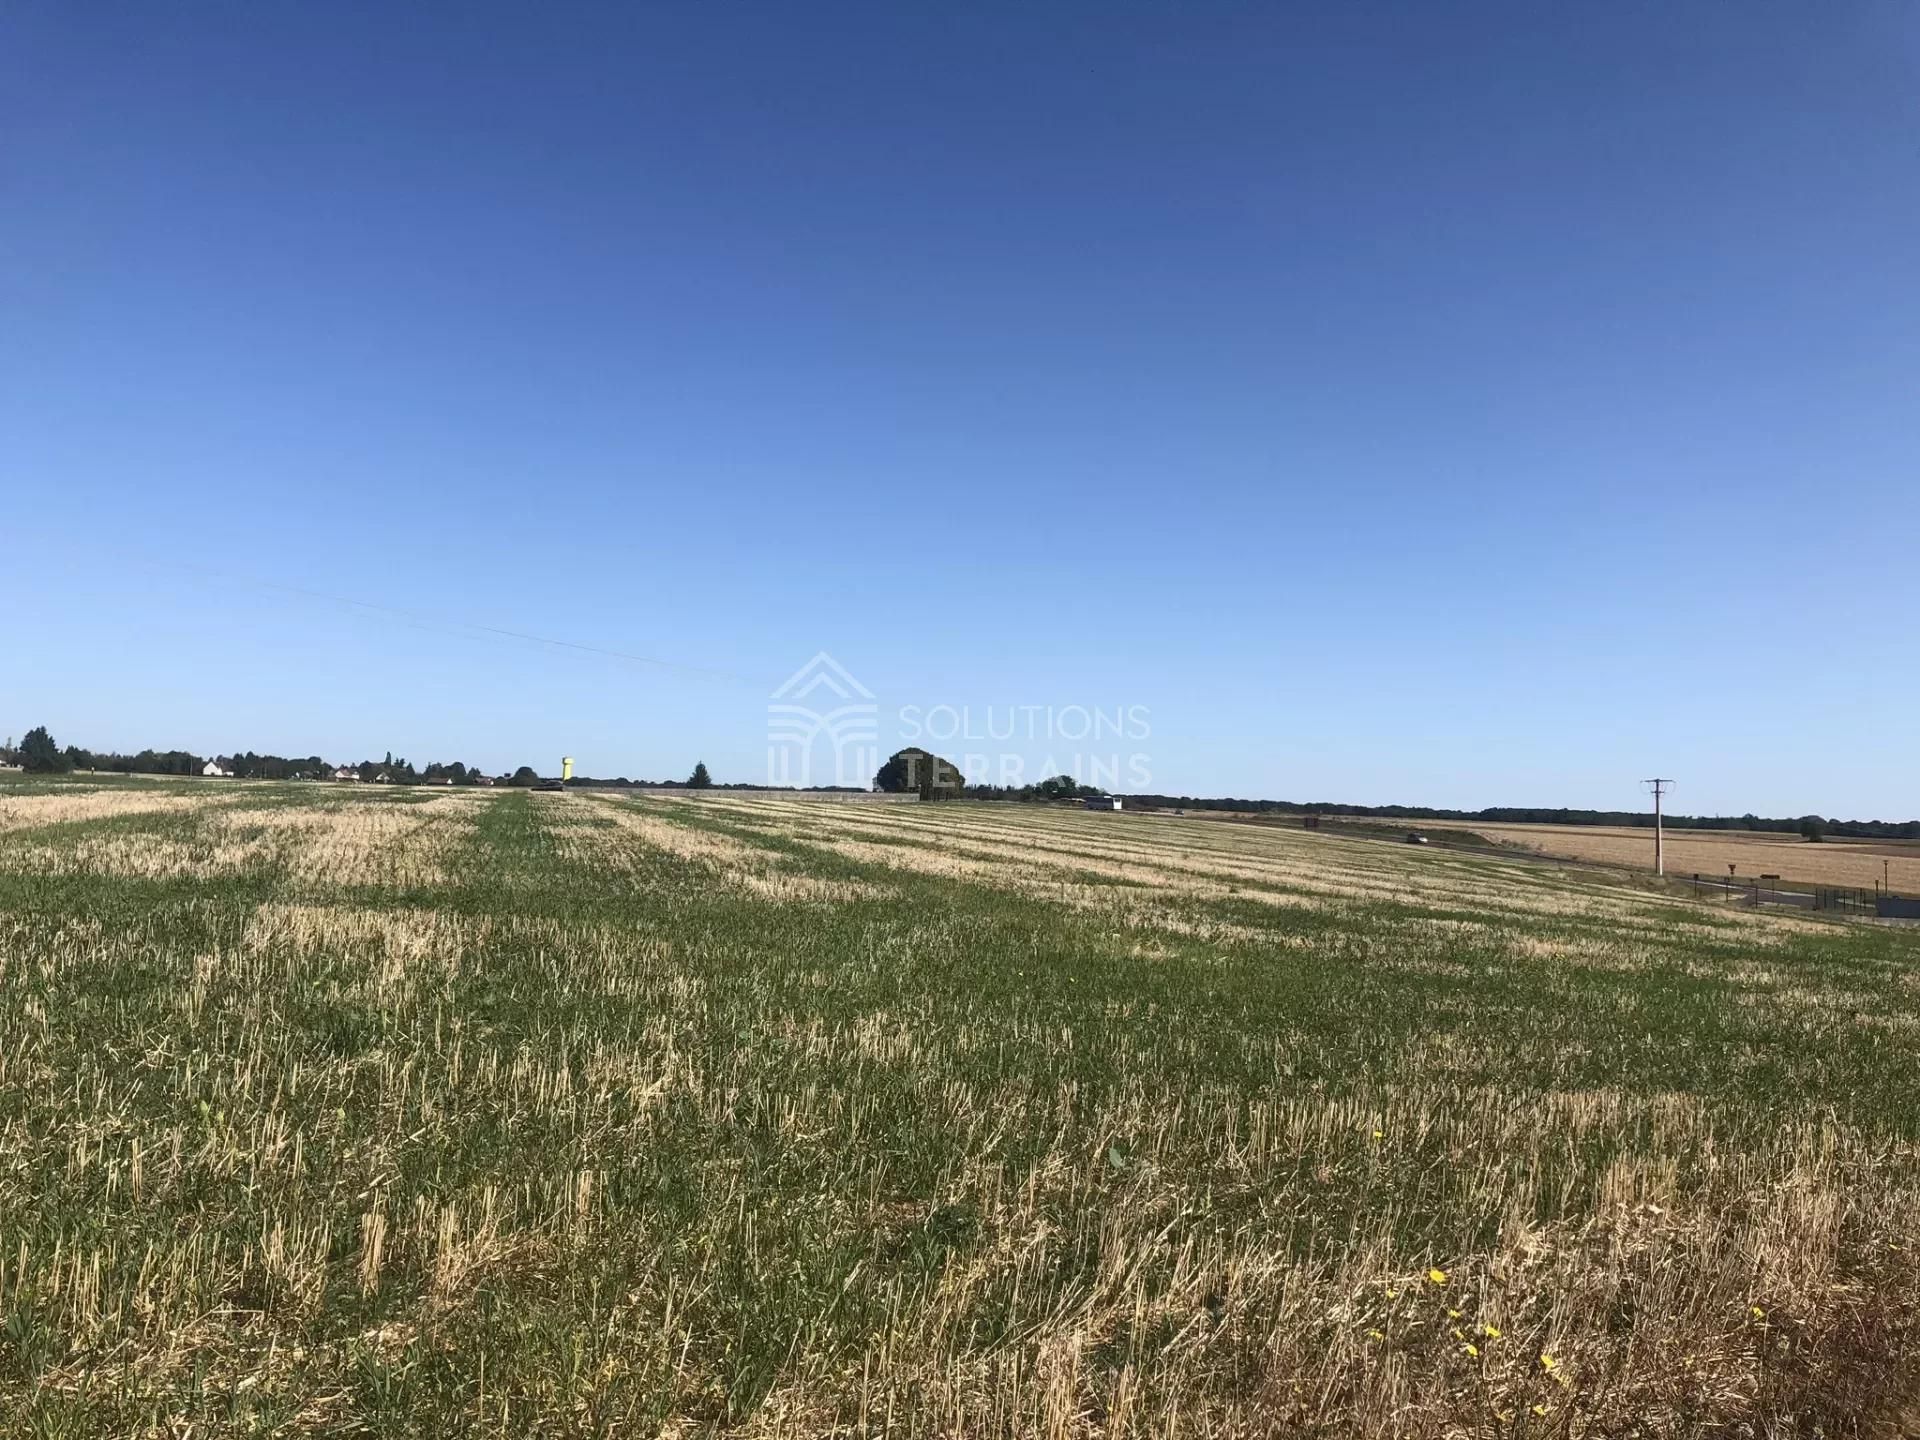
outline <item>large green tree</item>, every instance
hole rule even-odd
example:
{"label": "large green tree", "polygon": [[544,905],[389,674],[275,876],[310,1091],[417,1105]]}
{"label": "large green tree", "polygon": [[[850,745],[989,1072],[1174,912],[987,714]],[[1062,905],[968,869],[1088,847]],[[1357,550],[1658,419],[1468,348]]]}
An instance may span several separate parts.
{"label": "large green tree", "polygon": [[1062,774],[1038,782],[1030,788],[1032,793],[1040,798],[1053,800],[1096,797],[1106,793],[1097,787],[1079,783],[1070,775]]}
{"label": "large green tree", "polygon": [[875,788],[888,793],[918,793],[922,800],[955,799],[964,792],[965,780],[960,770],[949,761],[917,747],[908,747],[894,753],[878,770],[874,778]]}
{"label": "large green tree", "polygon": [[23,770],[38,773],[64,773],[72,768],[72,764],[45,727],[39,726],[29,731],[23,739],[18,751]]}
{"label": "large green tree", "polygon": [[713,782],[703,761],[697,762],[687,782],[688,787],[699,789],[711,788]]}

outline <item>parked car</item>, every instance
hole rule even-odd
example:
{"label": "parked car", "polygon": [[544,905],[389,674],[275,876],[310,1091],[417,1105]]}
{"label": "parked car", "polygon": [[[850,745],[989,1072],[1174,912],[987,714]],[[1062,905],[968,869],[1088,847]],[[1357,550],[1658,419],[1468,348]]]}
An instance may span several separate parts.
{"label": "parked car", "polygon": [[1414,832],[1409,832],[1405,837],[1405,843],[1416,845],[1426,845],[1430,843],[1427,836]]}

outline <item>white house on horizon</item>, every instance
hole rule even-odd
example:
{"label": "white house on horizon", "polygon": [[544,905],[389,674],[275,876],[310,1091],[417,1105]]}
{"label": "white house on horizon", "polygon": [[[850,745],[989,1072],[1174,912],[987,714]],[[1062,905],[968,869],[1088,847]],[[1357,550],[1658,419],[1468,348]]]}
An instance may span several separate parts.
{"label": "white house on horizon", "polygon": [[207,777],[230,777],[234,774],[231,769],[223,766],[219,758],[207,760],[203,767],[201,774]]}

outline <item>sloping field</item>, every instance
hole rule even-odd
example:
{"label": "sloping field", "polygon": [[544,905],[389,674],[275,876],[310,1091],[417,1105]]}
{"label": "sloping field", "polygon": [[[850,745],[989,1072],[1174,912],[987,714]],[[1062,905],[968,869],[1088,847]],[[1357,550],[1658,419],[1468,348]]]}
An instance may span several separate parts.
{"label": "sloping field", "polygon": [[[1920,842],[1834,840],[1810,844],[1799,837],[1766,832],[1667,830],[1664,841],[1666,869],[1670,876],[1726,877],[1731,863],[1739,877],[1752,878],[1768,872],[1802,884],[1856,887],[1870,890],[1887,879],[1896,893],[1920,894]],[[1517,825],[1458,822],[1458,826],[1497,841],[1567,858],[1653,869],[1653,834],[1650,828]],[[1437,821],[1419,826],[1437,834],[1456,822]]]}
{"label": "sloping field", "polygon": [[0,1433],[41,1435],[817,1435],[1038,1436],[1899,1434],[1920,1392],[1920,1114],[1915,1108],[1920,942],[1870,926],[1722,910],[1522,864],[1252,826],[990,806],[848,807],[778,800],[236,787],[10,789],[0,806]]}

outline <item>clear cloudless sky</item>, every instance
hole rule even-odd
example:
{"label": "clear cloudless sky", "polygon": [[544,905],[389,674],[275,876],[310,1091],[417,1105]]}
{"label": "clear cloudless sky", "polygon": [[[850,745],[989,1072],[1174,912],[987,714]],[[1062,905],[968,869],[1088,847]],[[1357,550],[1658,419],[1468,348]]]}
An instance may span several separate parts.
{"label": "clear cloudless sky", "polygon": [[907,706],[993,707],[1146,706],[1150,788],[1182,793],[1445,804],[1642,805],[1641,777],[1676,776],[1681,811],[1920,815],[1920,14],[1909,4],[1320,5],[9,5],[0,14],[0,733],[45,722],[62,742],[553,766],[567,752],[591,775],[763,777],[767,693],[820,649],[876,693],[887,747]]}

